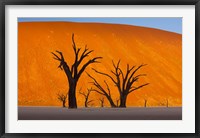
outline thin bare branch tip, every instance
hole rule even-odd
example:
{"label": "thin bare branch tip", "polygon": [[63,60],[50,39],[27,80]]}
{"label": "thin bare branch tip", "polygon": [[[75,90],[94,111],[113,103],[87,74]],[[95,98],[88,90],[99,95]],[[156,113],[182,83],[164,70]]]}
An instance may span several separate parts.
{"label": "thin bare branch tip", "polygon": [[118,64],[121,62],[121,59],[119,59]]}
{"label": "thin bare branch tip", "polygon": [[60,54],[61,56],[62,54],[62,52],[58,51],[57,49],[56,52]]}
{"label": "thin bare branch tip", "polygon": [[61,61],[57,58],[53,57],[53,59]]}
{"label": "thin bare branch tip", "polygon": [[114,61],[112,59],[112,63],[114,66]]}
{"label": "thin bare branch tip", "polygon": [[95,61],[95,63],[102,63],[99,61]]}
{"label": "thin bare branch tip", "polygon": [[58,56],[53,52],[51,52],[54,56],[58,58]]}
{"label": "thin bare branch tip", "polygon": [[86,72],[87,75],[90,75],[88,74],[90,73]]}
{"label": "thin bare branch tip", "polygon": [[142,66],[145,66],[149,64],[147,64],[142,64]]}
{"label": "thin bare branch tip", "polygon": [[86,74],[90,77],[92,77],[87,71]]}
{"label": "thin bare branch tip", "polygon": [[97,57],[97,59],[102,59],[104,57]]}

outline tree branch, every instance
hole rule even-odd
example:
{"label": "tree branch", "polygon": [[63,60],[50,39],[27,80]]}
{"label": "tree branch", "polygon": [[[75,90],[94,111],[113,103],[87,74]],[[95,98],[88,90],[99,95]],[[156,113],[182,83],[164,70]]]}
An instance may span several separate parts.
{"label": "tree branch", "polygon": [[120,61],[120,59],[117,64],[118,65],[115,65],[113,60],[112,59],[112,63],[115,69],[119,67]]}
{"label": "tree branch", "polygon": [[89,77],[94,81],[93,84],[95,86],[101,91],[103,92],[99,92],[98,90],[94,89],[91,88],[91,91],[95,91],[99,93],[100,94],[104,95],[107,94],[105,90],[103,88],[97,81],[96,79],[86,72]]}
{"label": "tree branch", "polygon": [[127,69],[125,77],[124,77],[122,86],[123,92],[125,90],[125,86],[127,82],[128,78],[128,77],[130,73],[133,69],[135,66],[132,66],[130,70],[129,68],[129,64],[127,64]]}
{"label": "tree branch", "polygon": [[65,62],[64,57],[62,53],[63,52],[57,51],[56,52],[62,57],[60,57],[54,53],[52,52],[51,52],[55,57],[53,58],[60,61],[60,65],[57,67],[61,69],[62,70],[63,68],[65,72],[68,77],[68,80],[70,77],[70,80],[72,76],[70,75],[72,75],[69,68],[68,64]]}
{"label": "tree branch", "polygon": [[95,100],[89,100],[91,101],[87,101],[87,105],[88,104],[93,101]]}
{"label": "tree branch", "polygon": [[149,84],[150,83],[146,83],[146,84],[141,85],[135,88],[129,90],[128,94],[132,92],[145,86]]}
{"label": "tree branch", "polygon": [[89,55],[89,54],[93,52],[93,50],[87,51],[90,50],[86,47],[88,46],[86,45],[84,50],[80,57],[80,60],[79,58],[77,66],[79,66],[79,65],[83,60],[83,59]]}
{"label": "tree branch", "polygon": [[57,94],[58,98],[58,100],[62,101],[66,100],[67,96],[66,96],[63,94]]}
{"label": "tree branch", "polygon": [[106,95],[98,90],[94,89],[91,90],[94,91],[100,94],[105,96]]}
{"label": "tree branch", "polygon": [[[115,73],[114,73],[116,77],[117,80],[116,85],[118,89],[120,94],[124,91],[121,89],[121,81],[120,81],[120,76],[122,74],[122,76],[123,76],[123,73],[122,70],[119,68],[120,60],[118,61],[117,65],[114,64],[114,61],[112,60],[113,65],[115,69]],[[118,70],[120,71],[118,72]],[[121,70],[121,71],[120,70]],[[123,77],[122,78],[123,78]]]}
{"label": "tree branch", "polygon": [[146,74],[140,74],[136,76],[131,80],[129,86],[130,84],[130,88],[131,87],[133,83],[137,81],[139,78],[139,77],[144,76],[146,76]]}
{"label": "tree branch", "polygon": [[138,77],[143,75],[144,74],[137,75],[139,76],[134,77],[134,74],[142,67],[148,64],[143,64],[139,66],[131,73],[131,74],[128,79],[126,86],[126,90],[129,90],[134,82],[138,80]]}
{"label": "tree branch", "polygon": [[78,92],[86,98],[88,96],[84,93],[82,92]]}
{"label": "tree branch", "polygon": [[142,67],[147,65],[148,64],[143,64],[139,66],[137,66],[139,67],[135,69],[131,74],[128,80],[129,83],[135,73]]}
{"label": "tree branch", "polygon": [[79,78],[86,68],[88,66],[93,63],[100,63],[96,60],[103,58],[101,57],[96,57],[90,60],[82,66],[82,67],[78,73],[77,78],[78,80]]}
{"label": "tree branch", "polygon": [[92,68],[92,70],[96,71],[95,72],[108,77],[116,84],[118,83],[109,75],[105,73],[103,73],[99,71],[95,70],[97,69]]}
{"label": "tree branch", "polygon": [[52,57],[55,59],[61,61],[61,57],[60,59],[55,53],[51,52],[55,57]]}
{"label": "tree branch", "polygon": [[104,79],[104,82],[106,85],[108,92],[109,96],[111,97],[110,89],[106,81]]}
{"label": "tree branch", "polygon": [[72,35],[72,45],[75,55],[77,51],[76,50],[76,45],[74,39],[74,32]]}

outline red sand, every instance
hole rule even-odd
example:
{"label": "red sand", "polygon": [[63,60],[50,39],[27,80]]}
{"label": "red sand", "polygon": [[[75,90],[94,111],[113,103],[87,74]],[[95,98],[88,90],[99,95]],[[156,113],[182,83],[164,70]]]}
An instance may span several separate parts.
{"label": "red sand", "polygon": [[[62,105],[57,99],[57,93],[62,92],[67,92],[68,90],[67,80],[63,71],[57,68],[59,64],[59,62],[53,59],[51,52],[58,50],[62,51],[67,62],[71,65],[74,60],[71,37],[73,32],[75,35],[76,46],[84,48],[87,43],[88,48],[95,51],[87,58],[89,59],[96,56],[102,56],[101,64],[94,64],[85,70],[98,79],[98,82],[108,78],[95,74],[91,69],[92,67],[104,72],[110,73],[112,66],[112,59],[116,62],[121,58],[121,68],[125,71],[127,62],[131,65],[139,65],[143,63],[148,64],[137,73],[145,73],[148,75],[140,79],[137,85],[148,82],[151,84],[129,95],[127,103],[128,106],[144,106],[144,99],[148,99],[148,106],[158,106],[166,104],[166,99],[169,99],[169,106],[182,106],[182,35],[155,29],[134,26],[90,23],[79,23],[57,22],[31,22],[29,23],[19,23],[18,28],[18,99],[19,105],[28,105],[47,106]],[[78,84],[77,91],[81,88],[84,90],[91,87],[90,83],[91,79],[84,72]],[[99,98],[99,94],[92,93],[90,98],[96,100],[93,102],[95,106],[100,106]],[[112,91],[113,99],[117,99],[118,93],[114,85],[110,81],[109,84]],[[78,106],[83,106],[85,98],[77,93]]]}

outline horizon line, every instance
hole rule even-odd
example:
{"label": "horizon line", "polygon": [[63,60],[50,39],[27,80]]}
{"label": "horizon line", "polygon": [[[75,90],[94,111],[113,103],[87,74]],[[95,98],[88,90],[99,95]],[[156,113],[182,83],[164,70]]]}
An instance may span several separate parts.
{"label": "horizon line", "polygon": [[182,18],[178,17],[174,18],[176,17],[170,18],[172,17],[161,17],[163,18],[157,17],[132,17],[134,18],[128,17],[87,17],[77,17],[59,18],[32,18],[26,17],[24,18],[18,18],[18,22],[63,22],[82,23],[93,23],[112,24],[127,25],[134,26],[150,28],[161,30],[178,34],[182,34]]}

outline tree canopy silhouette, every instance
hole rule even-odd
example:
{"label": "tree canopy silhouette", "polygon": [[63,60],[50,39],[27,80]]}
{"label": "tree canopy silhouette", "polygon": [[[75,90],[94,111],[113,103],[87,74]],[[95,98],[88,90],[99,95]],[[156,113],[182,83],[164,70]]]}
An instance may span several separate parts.
{"label": "tree canopy silhouette", "polygon": [[[111,80],[118,89],[119,94],[120,98],[120,103],[119,107],[126,107],[127,96],[131,93],[149,84],[150,83],[146,83],[138,86],[134,86],[133,83],[138,81],[140,77],[145,76],[147,75],[145,74],[141,74],[135,75],[137,71],[147,64],[141,64],[141,65],[137,67],[135,66],[129,67],[129,64],[127,64],[126,70],[125,74],[119,66],[120,64],[120,60],[119,60],[116,65],[112,60],[112,62],[114,69],[115,70],[111,70],[112,76],[106,73],[100,72],[93,68],[94,71],[99,74],[105,76]],[[106,81],[104,81],[106,85],[107,89],[107,91],[102,87],[95,78],[88,74],[89,77],[93,79],[93,85],[98,89],[94,89],[92,90],[106,97],[110,103],[112,107],[116,107],[118,105],[115,105],[112,99],[110,92],[110,90]]]}
{"label": "tree canopy silhouette", "polygon": [[88,107],[89,103],[90,103],[95,100],[89,100],[89,98],[92,88],[91,89],[87,89],[87,93],[81,92],[81,91],[80,89],[79,93],[84,96],[85,99],[84,104],[86,108]]}
{"label": "tree canopy silhouette", "polygon": [[67,93],[66,95],[64,94],[57,94],[58,98],[59,101],[62,102],[62,107],[67,107],[65,105],[67,97]]}
{"label": "tree canopy silhouette", "polygon": [[86,45],[84,50],[83,50],[81,54],[81,48],[77,48],[74,38],[74,34],[72,34],[72,45],[75,57],[74,62],[71,66],[71,68],[69,65],[65,60],[63,55],[62,52],[61,52],[57,50],[56,53],[52,52],[50,53],[52,53],[54,57],[53,57],[54,59],[59,61],[60,63],[61,64],[57,67],[64,71],[68,80],[69,89],[68,94],[68,100],[69,108],[77,108],[76,91],[77,84],[80,77],[85,70],[90,64],[95,63],[99,63],[99,61],[97,61],[103,57],[95,57],[89,60],[84,64],[81,66],[82,61],[90,54],[94,51],[93,50],[89,50]]}

